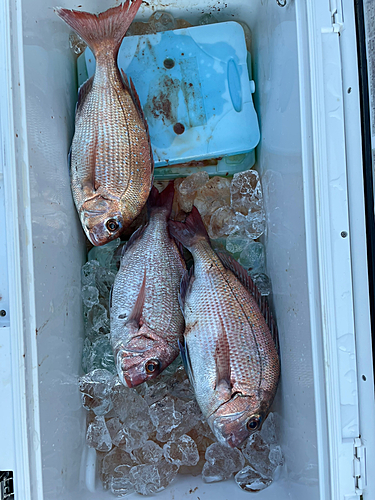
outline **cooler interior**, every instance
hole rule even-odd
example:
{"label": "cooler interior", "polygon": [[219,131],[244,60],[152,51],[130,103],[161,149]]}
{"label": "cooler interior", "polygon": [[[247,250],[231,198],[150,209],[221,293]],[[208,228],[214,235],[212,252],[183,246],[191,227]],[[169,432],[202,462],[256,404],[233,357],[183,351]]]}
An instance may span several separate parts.
{"label": "cooler interior", "polygon": [[[42,463],[43,467],[43,487],[45,500],[70,500],[115,498],[109,492],[103,491],[98,481],[95,491],[88,491],[85,484],[86,467],[90,453],[85,444],[86,421],[77,386],[77,377],[82,375],[81,358],[84,333],[80,288],[81,267],[86,260],[86,243],[71,195],[67,157],[73,132],[75,103],[77,98],[77,75],[75,59],[69,46],[69,29],[55,14],[50,0],[23,0],[23,28],[33,240],[35,283]],[[283,8],[276,0],[229,0],[222,2],[175,0],[166,2],[144,2],[137,16],[137,20],[146,20],[154,10],[165,10],[194,24],[202,13],[211,12],[219,21],[240,20],[246,22],[252,33],[252,70],[256,88],[253,95],[261,132],[261,139],[256,151],[256,168],[261,175],[268,226],[263,239],[266,247],[266,270],[272,281],[272,303],[279,329],[281,357],[281,377],[273,410],[280,415],[279,440],[286,460],[280,478],[268,488],[256,494],[260,500],[276,499],[319,499],[319,486],[315,395],[308,292],[301,140],[297,32],[295,2],[288,0]],[[202,483],[201,477],[181,476],[157,496],[160,500],[170,498],[245,498],[252,494],[243,492],[231,481],[209,484]],[[113,5],[103,0],[63,1],[61,7],[99,12]]]}

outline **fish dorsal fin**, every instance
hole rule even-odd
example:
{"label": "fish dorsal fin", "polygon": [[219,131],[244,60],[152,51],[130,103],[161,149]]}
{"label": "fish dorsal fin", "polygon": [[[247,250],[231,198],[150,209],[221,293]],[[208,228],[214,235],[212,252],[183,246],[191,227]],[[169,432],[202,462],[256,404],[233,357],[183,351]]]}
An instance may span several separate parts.
{"label": "fish dorsal fin", "polygon": [[135,322],[139,327],[140,325],[140,318],[141,318],[145,300],[146,280],[146,270],[144,270],[144,275],[142,283],[141,288],[131,313],[130,314],[126,322],[127,323],[131,322]]}
{"label": "fish dorsal fin", "polygon": [[186,340],[186,338],[185,337],[182,343],[179,339],[178,343],[182,360],[184,365],[185,370],[187,374],[191,384],[194,386],[195,385],[195,381],[193,371],[192,372],[191,362],[189,354],[188,347]]}
{"label": "fish dorsal fin", "polygon": [[[149,129],[147,121],[145,117],[141,103],[133,82],[131,78],[126,75],[122,68],[121,71],[123,82],[125,88],[129,93],[132,98],[140,117],[144,124],[147,135],[150,148],[151,170],[152,175],[154,171],[154,161],[150,138],[149,133]],[[153,185],[154,177],[152,177],[151,185]]]}
{"label": "fish dorsal fin", "polygon": [[124,256],[125,253],[132,247],[134,243],[140,239],[144,232],[148,224],[144,224],[146,225],[141,226],[135,231],[133,233],[129,239],[124,246],[123,246],[121,255]]}
{"label": "fish dorsal fin", "polygon": [[79,115],[81,111],[83,105],[85,101],[87,96],[91,90],[92,89],[93,77],[91,77],[83,83],[80,87],[78,91],[78,98],[76,106],[76,115]]}
{"label": "fish dorsal fin", "polygon": [[216,377],[215,390],[221,391],[230,392],[232,388],[231,374],[230,357],[230,350],[228,340],[221,317],[219,319],[221,326],[221,331],[218,336],[215,349],[214,356],[215,363],[216,367]]}
{"label": "fish dorsal fin", "polygon": [[218,257],[226,269],[232,271],[242,284],[253,296],[269,328],[277,350],[279,353],[279,344],[277,327],[269,307],[269,305],[266,297],[261,295],[256,285],[245,269],[231,256],[223,252],[217,252]]}
{"label": "fish dorsal fin", "polygon": [[185,270],[180,283],[180,287],[179,300],[181,310],[184,314],[184,310],[185,302],[188,290],[191,283],[191,280],[194,279],[194,266],[192,266],[189,270]]}

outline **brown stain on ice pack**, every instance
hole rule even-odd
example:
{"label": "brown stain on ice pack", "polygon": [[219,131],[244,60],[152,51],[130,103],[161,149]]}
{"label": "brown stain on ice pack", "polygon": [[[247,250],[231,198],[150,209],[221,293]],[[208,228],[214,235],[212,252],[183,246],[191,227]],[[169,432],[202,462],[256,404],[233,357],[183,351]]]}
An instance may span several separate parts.
{"label": "brown stain on ice pack", "polygon": [[147,117],[151,117],[157,120],[161,118],[165,125],[169,125],[177,121],[176,112],[178,105],[178,94],[180,87],[180,81],[177,79],[173,79],[169,76],[163,75],[158,80],[155,86],[158,89],[153,96],[149,96],[145,106],[145,114]]}

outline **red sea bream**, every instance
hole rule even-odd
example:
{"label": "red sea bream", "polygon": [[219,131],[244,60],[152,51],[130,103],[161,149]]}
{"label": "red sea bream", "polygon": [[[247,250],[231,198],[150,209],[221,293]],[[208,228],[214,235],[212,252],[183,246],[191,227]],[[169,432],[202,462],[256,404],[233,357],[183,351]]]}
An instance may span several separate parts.
{"label": "red sea bream", "polygon": [[178,341],[182,341],[184,322],[178,299],[180,282],[186,268],[183,260],[174,240],[170,237],[167,223],[171,210],[174,191],[173,182],[160,194],[153,186],[148,203],[150,215],[148,224],[136,231],[129,241],[122,256],[120,268],[115,280],[111,296],[110,312],[111,338],[118,374],[124,384],[133,387],[149,379],[154,378],[166,368],[179,354]]}
{"label": "red sea bream", "polygon": [[120,45],[143,0],[134,0],[131,5],[128,1],[97,16],[86,12],[57,8],[56,13],[83,38],[95,55],[96,67],[94,76],[85,82],[79,90],[75,121],[75,131],[71,148],[71,184],[74,200],[84,231],[93,245],[102,245],[119,236],[124,229],[138,216],[146,202],[153,182],[153,160],[148,131],[138,97],[132,84],[123,73],[121,77],[117,64],[117,56]]}
{"label": "red sea bream", "polygon": [[279,359],[274,340],[251,290],[256,294],[256,289],[246,271],[230,256],[216,253],[211,247],[209,239],[198,210],[194,206],[185,223],[169,221],[170,233],[191,251],[194,259],[194,268],[184,275],[181,285],[181,300],[186,326],[181,352],[201,410],[218,440],[232,447],[239,446],[255,431],[260,429],[267,416],[276,392],[279,378]]}

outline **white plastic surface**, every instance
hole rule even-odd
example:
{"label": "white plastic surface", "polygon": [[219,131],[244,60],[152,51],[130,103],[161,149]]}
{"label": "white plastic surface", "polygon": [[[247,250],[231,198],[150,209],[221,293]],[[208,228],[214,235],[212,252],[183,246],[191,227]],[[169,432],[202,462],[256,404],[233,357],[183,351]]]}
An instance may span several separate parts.
{"label": "white plastic surface", "polygon": [[[280,439],[286,462],[283,476],[269,488],[255,496],[260,499],[350,500],[356,496],[353,474],[353,437],[358,431],[373,455],[375,447],[373,432],[364,424],[366,407],[358,406],[353,391],[356,386],[354,344],[348,341],[345,352],[342,336],[357,334],[357,355],[361,357],[361,373],[368,375],[368,386],[359,386],[359,393],[367,398],[367,410],[373,415],[373,385],[370,362],[368,307],[363,297],[366,292],[366,257],[364,244],[361,180],[352,181],[358,175],[359,115],[343,129],[343,113],[349,112],[351,104],[343,99],[342,84],[338,75],[341,71],[346,81],[356,70],[353,48],[353,17],[347,14],[345,20],[351,28],[345,39],[348,65],[330,27],[332,18],[328,0],[295,0],[282,9],[274,0],[229,0],[223,5],[205,0],[193,3],[174,0],[166,6],[158,1],[151,3],[155,9],[164,9],[193,23],[205,11],[212,11],[220,21],[243,20],[250,26],[253,36],[255,106],[260,119],[262,136],[257,152],[257,165],[262,176],[267,216],[267,269],[273,283],[273,304],[280,333],[282,375],[274,409],[281,417]],[[83,321],[80,300],[80,270],[85,254],[85,242],[71,197],[66,157],[72,136],[75,93],[75,62],[69,49],[68,29],[54,14],[49,0],[23,0],[22,9],[17,0],[18,13],[22,13],[28,130],[16,130],[23,140],[19,147],[14,177],[10,169],[13,192],[22,187],[17,206],[24,224],[12,253],[12,270],[23,259],[17,283],[22,294],[13,299],[18,312],[9,339],[15,339],[20,331],[28,348],[24,366],[16,364],[23,345],[12,340],[13,385],[22,396],[27,388],[28,399],[17,410],[24,409],[34,434],[20,431],[25,455],[29,445],[31,461],[43,463],[43,497],[38,466],[19,468],[24,484],[34,489],[21,500],[102,500],[113,497],[92,481],[92,452],[84,446],[85,413],[80,407],[77,378],[81,373],[80,362],[83,333]],[[209,499],[250,498],[231,481],[208,485],[193,477],[182,477],[155,498],[162,500],[176,498]],[[62,7],[101,11],[108,6],[103,0],[76,2],[63,0]],[[144,3],[138,16],[146,20],[152,12]],[[25,369],[31,381],[38,377],[39,391],[26,383]],[[355,372],[348,384],[341,377],[347,373],[346,368]],[[37,340],[38,362],[34,364],[33,342]],[[17,221],[7,204],[7,221]],[[22,80],[15,98],[23,93]],[[348,231],[348,238],[342,238],[340,231]],[[39,421],[41,438],[33,418]],[[359,96],[354,82],[352,95]],[[23,374],[24,386],[16,378]],[[373,478],[367,478],[369,492]],[[364,499],[373,500],[364,490]]]}

